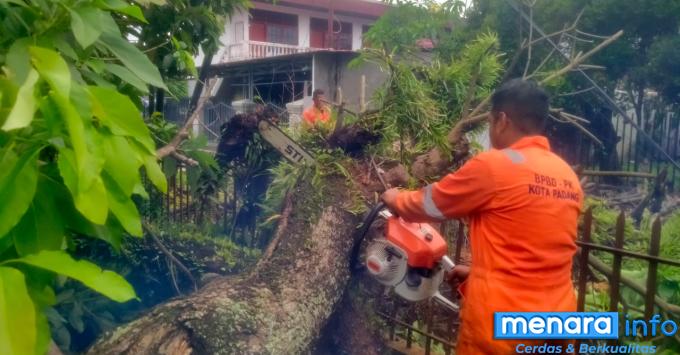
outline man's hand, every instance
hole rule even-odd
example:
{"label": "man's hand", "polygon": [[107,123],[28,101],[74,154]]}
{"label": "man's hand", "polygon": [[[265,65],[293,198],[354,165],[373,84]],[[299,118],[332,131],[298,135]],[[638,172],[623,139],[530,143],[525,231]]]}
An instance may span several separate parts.
{"label": "man's hand", "polygon": [[450,286],[455,289],[459,284],[466,280],[470,272],[470,267],[465,265],[456,265],[452,270],[447,273],[446,278]]}
{"label": "man's hand", "polygon": [[397,197],[400,193],[398,188],[391,188],[387,190],[381,195],[381,200],[385,203],[388,208],[389,209],[394,212],[395,210],[396,201]]}

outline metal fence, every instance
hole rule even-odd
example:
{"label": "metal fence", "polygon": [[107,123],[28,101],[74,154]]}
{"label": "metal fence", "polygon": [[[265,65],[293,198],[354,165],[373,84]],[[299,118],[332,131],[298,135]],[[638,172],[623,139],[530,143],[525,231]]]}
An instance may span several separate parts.
{"label": "metal fence", "polygon": [[209,187],[201,189],[198,175],[199,171],[180,162],[173,162],[171,166],[164,166],[163,169],[167,176],[168,188],[166,194],[157,193],[155,189],[149,189],[155,193],[147,200],[140,201],[142,212],[145,218],[160,222],[200,225],[209,224],[218,227],[224,231],[230,230],[236,215],[234,197],[236,192],[224,186]]}
{"label": "metal fence", "polygon": [[209,103],[204,106],[203,118],[201,124],[200,123],[201,129],[200,130],[207,138],[209,145],[215,145],[219,142],[220,136],[220,130],[221,126],[234,116],[236,112],[233,107],[221,102]]}
{"label": "metal fence", "polygon": [[179,100],[172,99],[170,98],[166,98],[164,103],[163,110],[163,114],[165,119],[169,122],[171,122],[181,126],[185,122],[188,111],[190,101],[188,98]]}
{"label": "metal fence", "polygon": [[552,148],[566,160],[573,165],[590,170],[613,172],[610,176],[591,179],[599,183],[634,184],[640,181],[633,177],[617,176],[614,172],[630,172],[647,173],[655,176],[660,173],[663,169],[667,169],[668,173],[665,184],[669,191],[677,192],[680,187],[680,170],[675,166],[644,136],[648,136],[676,161],[680,161],[680,114],[664,112],[654,112],[646,121],[638,125],[643,131],[638,130],[620,116],[616,115],[610,120],[603,124],[611,127],[593,127],[592,123],[582,125],[597,137],[601,144],[569,123],[553,123],[552,141],[560,142]]}

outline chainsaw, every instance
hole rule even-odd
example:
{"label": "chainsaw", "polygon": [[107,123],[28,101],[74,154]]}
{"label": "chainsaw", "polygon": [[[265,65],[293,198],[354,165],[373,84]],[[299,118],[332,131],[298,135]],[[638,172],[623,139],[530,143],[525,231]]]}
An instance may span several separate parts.
{"label": "chainsaw", "polygon": [[[384,203],[379,203],[369,213],[362,224],[358,241],[353,252],[353,268],[367,270],[369,275],[381,284],[393,289],[395,293],[406,300],[415,302],[432,298],[448,308],[458,310],[458,306],[439,293],[439,288],[447,272],[453,269],[454,264],[447,254],[447,245],[440,233],[427,223],[410,223],[395,215],[385,208]],[[386,224],[383,237],[371,241],[367,243],[363,243],[370,227],[376,220],[378,216],[386,220]],[[362,243],[366,245],[362,253],[360,246]]]}

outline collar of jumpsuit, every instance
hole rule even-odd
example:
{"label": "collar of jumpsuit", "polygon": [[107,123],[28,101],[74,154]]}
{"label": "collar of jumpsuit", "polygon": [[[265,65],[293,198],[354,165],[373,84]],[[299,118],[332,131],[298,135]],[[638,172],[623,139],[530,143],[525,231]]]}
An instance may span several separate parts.
{"label": "collar of jumpsuit", "polygon": [[576,305],[571,276],[572,260],[577,248],[575,243],[578,216],[583,197],[578,179],[569,165],[551,151],[547,138],[540,136],[527,136],[504,149],[494,149],[478,154],[457,171],[418,191],[401,193],[396,199],[396,212],[405,219],[415,221],[439,221],[446,219],[467,217],[469,221],[469,236],[472,259],[470,275],[460,289],[463,299],[457,354],[495,354],[514,353],[514,342],[493,340],[493,312],[509,312],[576,311]]}

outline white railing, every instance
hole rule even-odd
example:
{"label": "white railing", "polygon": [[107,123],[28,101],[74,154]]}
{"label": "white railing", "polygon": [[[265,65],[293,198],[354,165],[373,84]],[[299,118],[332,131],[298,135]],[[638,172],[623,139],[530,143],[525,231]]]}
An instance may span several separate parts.
{"label": "white railing", "polygon": [[232,62],[260,58],[272,57],[307,52],[312,49],[308,47],[301,47],[293,45],[253,41],[244,41],[244,42],[228,45],[225,52],[222,57],[222,62]]}

